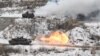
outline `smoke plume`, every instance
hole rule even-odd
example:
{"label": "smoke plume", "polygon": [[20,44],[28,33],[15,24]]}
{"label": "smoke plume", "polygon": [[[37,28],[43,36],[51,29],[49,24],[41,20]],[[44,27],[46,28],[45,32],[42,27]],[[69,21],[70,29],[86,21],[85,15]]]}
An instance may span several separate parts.
{"label": "smoke plume", "polygon": [[[90,16],[91,13],[97,11],[97,10],[100,11],[100,5],[99,7],[100,3],[100,0],[60,0],[57,2],[52,2],[48,1],[46,5],[35,9],[35,16],[46,16],[44,17],[51,16],[60,16],[58,17],[63,16],[69,16],[76,17],[77,14],[81,13],[87,16],[87,17]],[[95,17],[100,18],[98,16]],[[99,12],[98,14],[100,14]]]}

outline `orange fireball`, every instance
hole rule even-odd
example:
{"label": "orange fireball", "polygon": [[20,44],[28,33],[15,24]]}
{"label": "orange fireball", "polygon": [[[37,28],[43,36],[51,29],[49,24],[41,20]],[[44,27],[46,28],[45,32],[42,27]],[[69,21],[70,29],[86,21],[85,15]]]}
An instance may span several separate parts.
{"label": "orange fireball", "polygon": [[58,31],[54,31],[56,32],[52,32],[48,35],[40,38],[41,41],[47,44],[58,44],[63,45],[67,44],[69,39],[67,34],[63,33],[65,32]]}

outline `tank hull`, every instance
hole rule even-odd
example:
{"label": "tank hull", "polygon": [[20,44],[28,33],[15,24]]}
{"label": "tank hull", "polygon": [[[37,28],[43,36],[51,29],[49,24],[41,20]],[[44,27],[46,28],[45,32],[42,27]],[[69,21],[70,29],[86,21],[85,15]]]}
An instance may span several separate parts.
{"label": "tank hull", "polygon": [[20,39],[16,38],[16,39],[9,40],[9,44],[12,45],[30,45],[31,44],[31,40],[27,39]]}

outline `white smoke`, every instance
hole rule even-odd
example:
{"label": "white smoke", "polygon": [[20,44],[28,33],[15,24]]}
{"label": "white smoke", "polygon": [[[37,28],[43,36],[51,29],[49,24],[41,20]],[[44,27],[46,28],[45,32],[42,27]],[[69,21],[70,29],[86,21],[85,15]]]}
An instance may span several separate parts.
{"label": "white smoke", "polygon": [[100,5],[99,7],[100,3],[100,0],[60,0],[57,2],[48,2],[46,5],[39,8],[36,8],[35,11],[35,16],[70,16],[68,15],[72,16],[76,16],[76,14],[81,13],[86,15],[93,11],[98,10],[100,10]]}

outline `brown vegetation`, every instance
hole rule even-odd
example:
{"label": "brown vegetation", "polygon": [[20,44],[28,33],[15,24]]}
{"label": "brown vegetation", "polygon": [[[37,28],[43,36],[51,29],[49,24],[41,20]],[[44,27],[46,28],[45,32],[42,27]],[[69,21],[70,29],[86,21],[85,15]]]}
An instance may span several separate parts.
{"label": "brown vegetation", "polygon": [[71,20],[68,20],[65,22],[61,24],[57,24],[55,28],[58,29],[67,30],[65,31],[70,30],[81,25],[83,25],[83,23],[81,23],[77,20],[73,19],[69,19]]}

